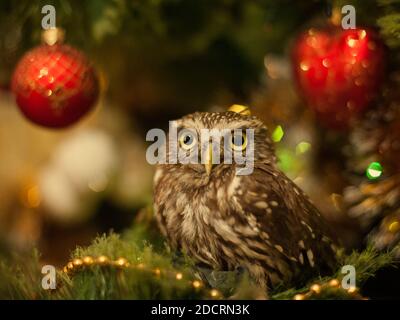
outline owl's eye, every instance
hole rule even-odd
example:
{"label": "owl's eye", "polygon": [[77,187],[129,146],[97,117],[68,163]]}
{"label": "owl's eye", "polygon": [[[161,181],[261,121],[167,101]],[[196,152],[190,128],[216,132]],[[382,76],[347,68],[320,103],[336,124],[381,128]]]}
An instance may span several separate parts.
{"label": "owl's eye", "polygon": [[196,141],[195,136],[191,133],[186,132],[182,134],[181,134],[179,138],[179,143],[181,147],[185,150],[191,150],[196,143]]}
{"label": "owl's eye", "polygon": [[244,151],[247,145],[247,138],[245,133],[244,132],[240,133],[236,133],[236,132],[232,135],[231,142],[231,148],[235,151]]}

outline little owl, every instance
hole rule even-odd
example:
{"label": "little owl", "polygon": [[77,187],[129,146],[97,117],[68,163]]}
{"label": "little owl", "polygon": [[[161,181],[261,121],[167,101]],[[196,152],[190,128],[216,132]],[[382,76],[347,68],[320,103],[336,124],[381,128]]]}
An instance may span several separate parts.
{"label": "little owl", "polygon": [[[219,161],[215,161],[212,150],[204,162],[193,163],[159,164],[156,169],[154,180],[154,211],[160,228],[172,248],[186,254],[200,265],[215,270],[227,271],[241,269],[246,270],[255,283],[266,290],[283,283],[293,283],[306,275],[317,274],[333,269],[336,262],[335,248],[324,220],[318,211],[303,192],[278,169],[273,146],[267,128],[257,117],[229,111],[216,113],[199,112],[188,115],[176,121],[178,130],[176,145],[185,152],[196,148],[200,151],[204,141],[200,141],[201,129],[229,129],[232,133],[225,139],[231,139],[229,144],[224,144],[219,153]],[[249,145],[245,129],[253,129],[254,135],[253,173],[246,175],[238,175],[236,170],[244,164],[224,163],[224,155],[227,145],[236,151],[240,150],[244,151]],[[241,132],[241,137],[237,137],[237,131]],[[188,129],[198,134],[190,134]]]}

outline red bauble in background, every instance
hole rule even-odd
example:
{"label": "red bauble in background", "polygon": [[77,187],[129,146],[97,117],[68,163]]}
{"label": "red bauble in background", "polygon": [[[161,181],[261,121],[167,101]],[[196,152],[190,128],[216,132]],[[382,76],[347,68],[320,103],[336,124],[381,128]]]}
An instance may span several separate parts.
{"label": "red bauble in background", "polygon": [[306,102],[316,113],[319,119],[328,126],[335,128],[341,128],[348,127],[353,119],[357,116],[369,105],[379,92],[379,88],[384,76],[384,64],[385,48],[378,35],[372,30],[359,28],[355,29],[344,30],[337,27],[333,27],[319,30],[311,29],[299,37],[295,43],[292,55],[294,74],[300,92]]}
{"label": "red bauble in background", "polygon": [[57,42],[52,45],[44,44],[33,49],[24,55],[18,64],[14,72],[11,85],[19,107],[26,117],[35,123],[43,126],[55,128],[65,127],[74,123],[88,112],[96,103],[99,93],[99,83],[95,70],[83,54],[70,46]]}

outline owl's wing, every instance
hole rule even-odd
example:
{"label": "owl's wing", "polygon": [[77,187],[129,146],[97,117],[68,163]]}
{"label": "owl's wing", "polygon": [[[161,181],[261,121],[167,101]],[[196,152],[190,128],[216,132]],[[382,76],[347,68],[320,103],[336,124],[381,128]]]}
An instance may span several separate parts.
{"label": "owl's wing", "polygon": [[255,166],[254,171],[250,176],[240,176],[240,187],[235,190],[233,200],[240,208],[249,221],[253,221],[254,226],[259,230],[259,237],[270,247],[274,249],[293,263],[300,267],[317,268],[321,270],[330,270],[335,264],[335,249],[329,233],[329,228],[321,215],[307,197],[293,182],[277,169],[265,164]]}

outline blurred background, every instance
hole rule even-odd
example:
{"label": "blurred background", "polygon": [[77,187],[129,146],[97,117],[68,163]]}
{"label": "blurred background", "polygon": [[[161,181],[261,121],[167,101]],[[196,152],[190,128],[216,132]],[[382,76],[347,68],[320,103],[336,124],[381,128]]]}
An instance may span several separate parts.
{"label": "blurred background", "polygon": [[[334,21],[345,2],[329,1],[152,0],[18,1],[0,0],[0,249],[7,252],[27,252],[37,246],[44,261],[60,266],[67,261],[70,251],[78,245],[86,245],[98,234],[112,230],[120,232],[147,219],[152,203],[152,177],[154,168],[146,162],[146,132],[152,128],[168,128],[168,121],[195,111],[223,111],[233,104],[245,104],[268,125],[275,143],[281,169],[307,192],[349,249],[361,247],[371,235],[378,248],[396,247],[399,240],[399,147],[398,64],[400,1],[384,0],[345,1],[356,8],[357,38],[341,29]],[[39,125],[33,109],[41,107],[34,95],[36,90],[50,107],[62,100],[68,110],[72,89],[95,96],[96,103],[82,102],[81,107],[86,111],[67,126],[55,127],[50,118]],[[41,42],[42,7],[48,3],[56,7],[56,25],[65,31],[64,43],[78,52],[60,47],[53,52],[33,49],[46,47]],[[313,54],[322,66],[343,78],[333,85],[313,66],[317,76],[302,80],[297,70],[309,71],[310,65],[302,58],[313,59]],[[79,74],[92,74],[95,79],[88,88]],[[343,57],[342,37],[354,51]],[[54,96],[53,80],[65,95]],[[350,70],[340,68],[360,56],[364,59],[355,61]],[[353,87],[341,87],[349,78],[357,84]],[[321,48],[313,53],[302,45]],[[340,101],[343,96],[351,96],[355,100]],[[329,106],[329,110],[318,109],[320,104]],[[362,64],[367,73],[355,68]],[[334,125],[327,118],[339,120]]]}

